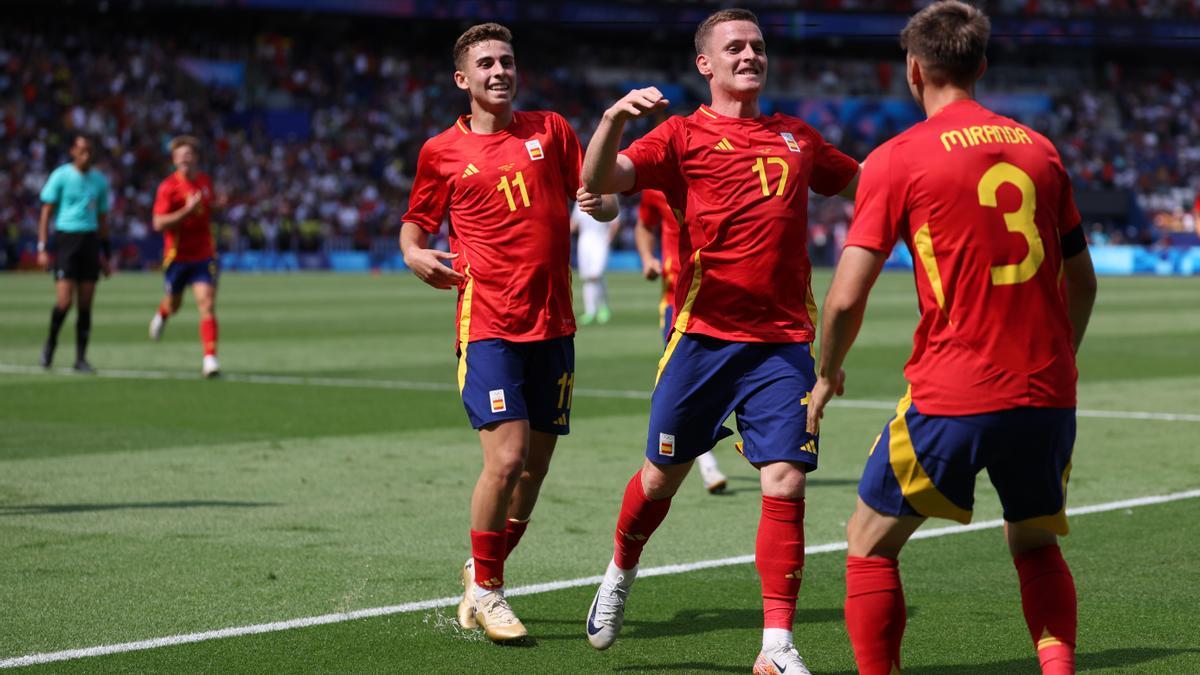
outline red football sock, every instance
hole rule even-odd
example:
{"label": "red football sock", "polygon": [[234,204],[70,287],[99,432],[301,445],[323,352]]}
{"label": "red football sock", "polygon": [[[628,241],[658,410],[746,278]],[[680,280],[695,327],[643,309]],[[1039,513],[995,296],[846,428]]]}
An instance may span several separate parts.
{"label": "red football sock", "polygon": [[218,335],[218,326],[216,316],[201,319],[200,326],[200,336],[203,346],[205,356],[216,355]]}
{"label": "red football sock", "polygon": [[520,520],[509,518],[506,522],[505,534],[506,538],[505,560],[509,556],[516,547],[527,529],[529,522],[528,520]]}
{"label": "red football sock", "polygon": [[1023,610],[1029,631],[1036,647],[1043,675],[1069,675],[1075,672],[1074,656],[1077,631],[1077,604],[1075,587],[1072,575],[1057,545],[1051,545],[1019,555],[1014,560],[1019,577]]}
{"label": "red football sock", "polygon": [[764,612],[764,627],[792,630],[797,597],[801,583],[805,556],[804,547],[804,519],[805,503],[803,499],[794,500],[762,496],[761,516],[757,534],[755,562],[761,581]]}
{"label": "red football sock", "polygon": [[472,555],[474,561],[475,579],[476,586],[489,589],[497,589],[502,587],[504,583],[503,574],[504,563],[507,548],[505,531],[477,531],[472,529],[470,532]]}
{"label": "red football sock", "polygon": [[164,319],[169,317],[172,313],[171,303],[168,299],[164,298],[160,303],[158,310],[158,315]]}
{"label": "red football sock", "polygon": [[670,507],[670,499],[652,500],[646,496],[642,486],[640,469],[627,485],[618,519],[615,538],[614,560],[618,568],[628,570],[636,566],[646,542],[664,519]]}
{"label": "red football sock", "polygon": [[906,621],[906,609],[897,560],[889,558],[848,556],[846,580],[847,594],[845,612],[848,631],[860,675],[887,675],[900,670],[900,647]]}

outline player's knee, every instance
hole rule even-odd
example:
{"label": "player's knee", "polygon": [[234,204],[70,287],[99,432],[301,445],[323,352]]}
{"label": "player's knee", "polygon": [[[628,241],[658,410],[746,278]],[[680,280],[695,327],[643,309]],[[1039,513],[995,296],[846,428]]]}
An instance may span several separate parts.
{"label": "player's knee", "polygon": [[496,459],[484,467],[484,471],[493,482],[502,484],[511,487],[516,485],[525,471],[524,463],[520,455],[507,455]]}
{"label": "player's knee", "polygon": [[804,469],[790,462],[778,462],[762,467],[760,477],[763,495],[775,498],[795,500],[803,499],[805,495],[806,475]]}

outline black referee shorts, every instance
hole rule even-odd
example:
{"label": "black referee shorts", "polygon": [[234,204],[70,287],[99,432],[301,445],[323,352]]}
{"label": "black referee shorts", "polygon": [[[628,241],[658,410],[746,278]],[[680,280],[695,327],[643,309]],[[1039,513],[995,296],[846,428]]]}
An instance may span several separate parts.
{"label": "black referee shorts", "polygon": [[99,238],[95,231],[89,232],[57,232],[55,238],[55,258],[53,271],[56,280],[71,280],[79,282],[96,282],[100,274],[100,253]]}

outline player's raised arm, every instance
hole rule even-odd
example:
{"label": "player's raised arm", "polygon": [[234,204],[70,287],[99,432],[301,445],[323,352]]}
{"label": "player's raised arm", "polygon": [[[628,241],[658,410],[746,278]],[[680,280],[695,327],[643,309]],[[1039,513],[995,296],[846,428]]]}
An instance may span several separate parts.
{"label": "player's raised arm", "polygon": [[459,255],[428,248],[428,234],[420,225],[410,222],[403,222],[399,242],[405,263],[417,277],[434,288],[443,289],[455,288],[466,279],[463,275],[444,265],[441,261],[456,259]]}
{"label": "player's raised arm", "polygon": [[670,103],[656,87],[649,87],[631,91],[606,111],[590,141],[584,158],[581,176],[584,187],[590,192],[600,194],[611,194],[626,191],[633,187],[636,175],[632,162],[617,153],[626,121],[666,107]]}

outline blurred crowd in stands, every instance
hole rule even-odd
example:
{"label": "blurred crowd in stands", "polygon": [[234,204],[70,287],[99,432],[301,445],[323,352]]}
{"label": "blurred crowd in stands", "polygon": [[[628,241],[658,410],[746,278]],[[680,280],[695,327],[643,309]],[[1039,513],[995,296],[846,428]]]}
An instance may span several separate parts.
{"label": "blurred crowd in stands", "polygon": [[[253,40],[221,40],[210,34],[174,34],[166,38],[73,28],[44,33],[0,27],[0,225],[8,245],[36,233],[40,190],[49,172],[64,161],[71,134],[80,130],[94,136],[101,150],[99,164],[113,185],[111,222],[118,241],[147,239],[155,187],[171,170],[165,148],[171,136],[188,132],[207,142],[203,160],[218,193],[218,235],[221,248],[311,251],[394,245],[421,143],[466,111],[466,96],[453,85],[447,45],[421,50],[384,42],[312,50],[300,39],[260,32]],[[1195,231],[1200,159],[1200,76],[1187,68],[1165,68],[1150,75],[1110,67],[1071,78],[1044,76],[1038,92],[1053,97],[1049,112],[1022,120],[1047,134],[1058,146],[1080,189],[1121,189],[1134,194],[1154,225],[1149,234],[1094,227],[1095,241],[1153,240],[1162,231]],[[686,54],[672,46],[648,53],[598,45],[564,47],[553,59],[521,52],[520,107],[553,109],[565,114],[585,143],[601,112],[634,81],[676,83],[687,94],[679,112],[703,100],[704,89]],[[793,51],[772,54],[771,95],[797,97],[880,96],[907,99],[902,62],[805,58]],[[1016,12],[1071,13],[1082,10],[1196,16],[1198,2],[1110,0],[1014,0],[998,3]],[[830,121],[818,130],[858,159],[901,129]],[[811,228],[815,251],[839,247],[851,207],[843,201],[814,199]],[[1026,89],[1038,68],[1008,69],[1000,62],[985,79],[988,92]],[[833,8],[905,10],[914,3],[898,0],[828,0],[812,4]],[[125,251],[127,266],[153,265],[132,246]],[[626,133],[629,139],[646,131],[645,124]]]}

